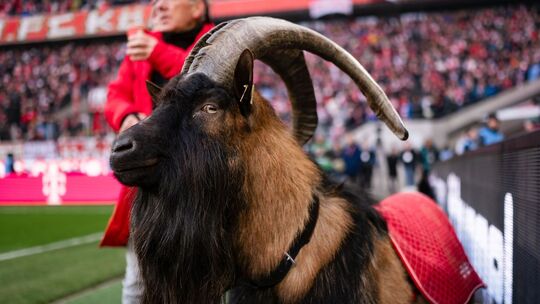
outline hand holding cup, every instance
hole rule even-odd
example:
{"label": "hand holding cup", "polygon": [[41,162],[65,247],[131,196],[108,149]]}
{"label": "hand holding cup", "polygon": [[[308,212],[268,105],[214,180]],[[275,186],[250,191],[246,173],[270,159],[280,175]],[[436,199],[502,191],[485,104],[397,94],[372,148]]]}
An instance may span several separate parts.
{"label": "hand holding cup", "polygon": [[158,42],[157,38],[154,37],[146,33],[142,27],[136,27],[128,30],[127,35],[128,39],[127,46],[126,55],[129,56],[132,61],[139,61],[148,59]]}

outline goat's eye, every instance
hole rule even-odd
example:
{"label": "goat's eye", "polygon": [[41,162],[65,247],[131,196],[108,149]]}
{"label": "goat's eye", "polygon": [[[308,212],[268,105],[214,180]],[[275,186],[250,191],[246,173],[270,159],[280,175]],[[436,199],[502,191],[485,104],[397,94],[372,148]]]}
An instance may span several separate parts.
{"label": "goat's eye", "polygon": [[209,114],[214,114],[218,111],[218,107],[216,105],[212,104],[207,104],[203,106],[201,110]]}

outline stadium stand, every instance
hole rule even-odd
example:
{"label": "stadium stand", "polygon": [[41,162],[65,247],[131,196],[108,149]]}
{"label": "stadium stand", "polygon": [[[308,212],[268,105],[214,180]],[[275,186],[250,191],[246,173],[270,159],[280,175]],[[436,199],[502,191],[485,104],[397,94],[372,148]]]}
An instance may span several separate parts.
{"label": "stadium stand", "polygon": [[[25,48],[15,49],[0,53],[0,72],[3,76],[2,83],[3,89],[0,93],[1,112],[5,114],[10,132],[0,132],[9,138],[0,139],[25,139],[30,140],[57,139],[61,133],[72,135],[81,134],[82,127],[76,118],[70,117],[58,122],[52,114],[57,114],[68,105],[75,106],[79,104],[82,97],[85,102],[92,102],[100,88],[104,88],[110,78],[113,77],[123,55],[121,51],[122,42],[82,44],[78,43],[68,43],[58,48],[53,46]],[[99,111],[96,118],[88,125],[92,134],[99,134],[105,125],[99,122]]]}
{"label": "stadium stand", "polygon": [[[540,77],[540,61],[539,14],[537,6],[508,6],[483,9],[430,13],[411,13],[393,17],[367,17],[348,20],[312,21],[303,23],[335,40],[354,55],[383,87],[403,118],[438,118],[509,88]],[[13,47],[0,53],[0,72],[4,89],[0,93],[0,117],[8,122],[0,122],[0,139],[55,139],[61,135],[100,134],[108,130],[100,111],[106,92],[105,84],[115,75],[124,51],[122,38],[62,43],[51,45],[34,45],[30,47]],[[349,80],[335,68],[311,55],[308,59],[315,85],[319,108],[321,127],[333,139],[375,117],[366,105],[363,97]],[[273,100],[278,113],[286,118],[289,109],[284,86],[278,85],[277,76],[262,64],[258,69],[257,82],[264,94]],[[68,104],[73,106],[71,113],[80,113],[81,118],[59,115]]]}
{"label": "stadium stand", "polygon": [[7,1],[3,1],[0,5],[0,16],[9,16],[7,15],[15,16],[20,15],[25,16],[39,14],[61,13],[72,12],[83,10],[102,9],[109,5],[121,5],[137,3],[148,3],[148,0],[114,0],[110,1],[96,0],[47,0],[43,1],[33,0],[9,0]]}

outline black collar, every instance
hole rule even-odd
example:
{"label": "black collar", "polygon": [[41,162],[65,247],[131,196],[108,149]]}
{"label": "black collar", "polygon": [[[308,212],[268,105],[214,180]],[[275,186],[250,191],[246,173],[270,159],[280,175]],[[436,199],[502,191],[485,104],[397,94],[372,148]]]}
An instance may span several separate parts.
{"label": "black collar", "polygon": [[303,246],[309,243],[318,219],[319,213],[319,200],[317,196],[314,196],[309,210],[309,218],[308,222],[301,233],[294,239],[288,251],[284,253],[284,256],[279,265],[270,273],[265,277],[254,280],[248,280],[244,282],[255,288],[266,288],[274,286],[281,282],[295,263],[295,260],[299,252]]}

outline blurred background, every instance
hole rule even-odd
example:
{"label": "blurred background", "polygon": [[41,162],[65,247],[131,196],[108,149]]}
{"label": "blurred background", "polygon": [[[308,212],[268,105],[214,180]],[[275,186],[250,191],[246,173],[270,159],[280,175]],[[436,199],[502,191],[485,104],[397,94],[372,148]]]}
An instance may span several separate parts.
{"label": "blurred background", "polygon": [[[478,298],[484,303],[540,303],[540,263],[540,5],[533,1],[357,0],[212,0],[209,7],[215,22],[253,15],[264,15],[284,18],[311,28],[337,42],[361,62],[387,94],[409,129],[411,139],[401,143],[380,123],[353,82],[336,67],[313,55],[307,57],[318,103],[319,125],[315,137],[304,147],[325,172],[337,180],[368,191],[377,200],[396,192],[419,190],[435,198],[448,214],[475,267],[488,286]],[[118,67],[125,55],[126,31],[134,26],[147,24],[150,12],[149,1],[107,0],[5,0],[0,2],[0,303],[120,303],[121,277],[125,267],[123,249],[98,249],[97,245],[121,189],[108,166],[109,149],[115,135],[105,120],[103,112],[108,83],[116,77]],[[290,110],[285,87],[271,69],[257,62],[255,85],[285,121],[289,120]]]}

